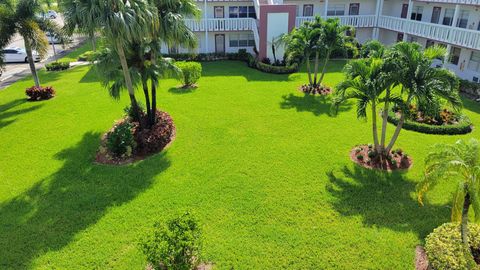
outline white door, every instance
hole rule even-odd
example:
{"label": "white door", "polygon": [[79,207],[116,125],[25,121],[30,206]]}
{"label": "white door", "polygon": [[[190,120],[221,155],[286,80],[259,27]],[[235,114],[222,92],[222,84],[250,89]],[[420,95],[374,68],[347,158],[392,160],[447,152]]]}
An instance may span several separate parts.
{"label": "white door", "polygon": [[216,34],[215,37],[215,49],[216,53],[225,53],[225,35],[223,34]]}

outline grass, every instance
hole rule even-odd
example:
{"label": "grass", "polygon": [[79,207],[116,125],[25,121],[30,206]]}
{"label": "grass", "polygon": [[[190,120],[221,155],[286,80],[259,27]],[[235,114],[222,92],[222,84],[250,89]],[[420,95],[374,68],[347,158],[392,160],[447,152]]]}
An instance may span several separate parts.
{"label": "grass", "polygon": [[[120,117],[129,99],[124,95],[120,101],[112,100],[96,80],[95,73],[88,65],[63,72],[40,74],[42,82],[55,87],[58,96],[48,102],[25,102],[24,89],[33,83],[28,79],[17,83],[0,92],[0,126],[2,142],[0,148],[0,263],[0,269],[143,269],[145,260],[138,247],[138,240],[156,221],[177,215],[187,209],[195,213],[203,227],[205,260],[214,262],[217,269],[413,269],[414,248],[436,227],[449,220],[451,193],[455,187],[447,184],[439,186],[428,195],[426,207],[420,207],[416,201],[415,184],[421,179],[424,157],[434,143],[451,143],[460,138],[480,137],[479,128],[464,136],[436,136],[403,130],[397,144],[415,159],[413,168],[407,173],[381,173],[359,168],[349,160],[348,153],[353,145],[371,142],[370,123],[356,120],[354,103],[342,107],[337,117],[330,116],[330,99],[304,97],[296,88],[306,81],[306,74],[270,75],[253,70],[238,62],[203,63],[203,76],[197,89],[185,92],[174,89],[179,83],[173,80],[162,81],[158,102],[163,109],[171,114],[177,127],[177,138],[165,152],[133,165],[118,167],[96,165],[92,162],[102,134]],[[329,65],[326,83],[333,86],[342,80],[341,68],[345,62],[337,61]],[[465,112],[476,126],[480,128],[480,105],[465,100]]]}

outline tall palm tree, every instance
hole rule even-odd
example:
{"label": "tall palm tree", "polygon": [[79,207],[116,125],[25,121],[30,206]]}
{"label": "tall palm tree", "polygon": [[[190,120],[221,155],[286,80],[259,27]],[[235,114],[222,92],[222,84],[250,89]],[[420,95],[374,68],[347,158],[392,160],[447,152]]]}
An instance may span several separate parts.
{"label": "tall palm tree", "polygon": [[17,33],[21,35],[23,39],[28,63],[35,85],[39,87],[40,81],[35,66],[33,55],[33,50],[36,50],[42,58],[46,55],[48,47],[48,42],[46,36],[46,31],[53,33],[58,36],[63,36],[58,25],[53,21],[38,15],[43,13],[45,4],[49,4],[49,2],[38,0],[0,0],[0,48],[6,47]]}
{"label": "tall palm tree", "polygon": [[351,99],[357,100],[357,118],[366,118],[368,106],[371,108],[372,130],[375,150],[379,153],[381,153],[377,124],[377,107],[383,100],[380,98],[382,93],[389,88],[392,83],[386,75],[384,61],[380,58],[371,58],[367,59],[360,59],[349,62],[344,68],[346,79],[339,84],[336,89],[335,97],[333,101],[333,105],[336,109],[342,103]]}
{"label": "tall palm tree", "polygon": [[[470,251],[468,239],[469,235],[468,226],[468,214],[471,205],[474,212],[475,223],[480,221],[480,148],[478,140],[472,138],[468,141],[460,140],[452,145],[439,144],[435,145],[432,152],[428,154],[425,161],[426,165],[424,180],[417,186],[419,202],[423,205],[423,197],[426,192],[432,188],[442,180],[458,182],[454,198],[451,217],[452,221],[461,223],[461,235],[462,241],[467,251]],[[469,261],[475,266],[471,252],[468,252]]]}
{"label": "tall palm tree", "polygon": [[[326,20],[321,24],[322,33],[321,31],[321,43],[323,46],[323,52],[324,62],[320,78],[317,83],[317,72],[315,72],[314,83],[315,85],[319,85],[322,83],[326,70],[327,65],[330,59],[332,53],[336,50],[345,50],[347,46],[350,46],[351,41],[351,37],[347,36],[346,32],[354,33],[355,29],[350,26],[345,25],[341,25],[339,18],[330,18]],[[318,66],[318,59],[316,56],[316,66]]]}
{"label": "tall palm tree", "polygon": [[97,19],[99,18],[101,10],[95,1],[85,0],[60,0],[59,5],[65,18],[64,23],[64,27],[69,34],[72,34],[75,30],[86,34],[89,36],[92,46],[92,50],[96,52],[96,40],[95,33],[99,26]]}
{"label": "tall palm tree", "polygon": [[405,121],[407,108],[414,102],[430,106],[436,105],[440,98],[447,101],[455,110],[460,110],[462,103],[458,91],[459,83],[458,78],[451,71],[441,68],[436,68],[432,67],[432,60],[438,58],[444,58],[446,52],[444,48],[436,46],[423,50],[418,43],[401,42],[394,45],[385,60],[394,72],[390,73],[401,87],[401,94],[403,98],[396,101],[401,101],[398,105],[402,108],[399,122],[391,139],[385,150],[387,152],[391,151],[399,135]]}

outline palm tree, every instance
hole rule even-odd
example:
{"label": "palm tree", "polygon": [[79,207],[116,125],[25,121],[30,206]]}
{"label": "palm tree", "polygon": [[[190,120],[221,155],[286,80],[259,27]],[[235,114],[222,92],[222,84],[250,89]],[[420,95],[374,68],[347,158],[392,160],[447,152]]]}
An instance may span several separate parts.
{"label": "palm tree", "polygon": [[97,19],[100,15],[100,11],[99,7],[95,1],[85,0],[60,0],[59,4],[65,19],[64,23],[65,25],[64,27],[69,34],[73,34],[75,30],[79,31],[88,35],[90,39],[92,46],[92,50],[96,52],[96,42],[95,33],[99,26]]}
{"label": "palm tree", "polygon": [[34,82],[36,87],[40,87],[40,81],[35,66],[33,55],[33,50],[36,50],[42,58],[46,55],[48,47],[48,42],[46,36],[46,32],[51,32],[58,36],[63,36],[58,25],[55,22],[37,15],[44,12],[43,4],[50,4],[46,1],[36,0],[0,0],[0,48],[6,47],[17,33],[21,35],[24,41],[25,49],[27,55],[27,59]]}
{"label": "palm tree", "polygon": [[401,109],[399,122],[393,135],[389,143],[385,149],[387,153],[392,149],[399,135],[405,121],[407,108],[414,102],[429,106],[437,106],[440,98],[447,101],[455,110],[459,110],[463,106],[458,92],[459,82],[454,73],[445,69],[432,67],[432,60],[438,58],[444,58],[446,52],[444,48],[437,46],[433,46],[427,49],[422,50],[421,46],[417,43],[400,42],[393,46],[386,58],[386,62],[395,72],[390,73],[393,78],[401,87],[401,99],[397,99],[397,104]]}
{"label": "palm tree", "polygon": [[[474,216],[475,222],[480,221],[480,199],[479,195],[480,189],[480,149],[478,140],[472,138],[468,141],[460,140],[452,145],[439,144],[435,145],[432,152],[428,154],[425,161],[426,165],[424,180],[417,186],[419,202],[423,205],[423,197],[426,192],[443,180],[458,182],[453,202],[452,213],[451,217],[452,221],[461,223],[461,237],[466,251],[470,251],[468,239],[469,235],[468,226],[468,214],[471,205],[474,212]],[[471,264],[475,265],[471,251],[467,256]]]}
{"label": "palm tree", "polygon": [[333,106],[338,109],[338,106],[342,103],[348,100],[353,99],[357,100],[357,119],[366,118],[369,105],[371,109],[372,127],[372,131],[374,143],[374,148],[379,154],[381,152],[378,134],[377,121],[377,107],[383,100],[379,98],[383,92],[390,87],[392,83],[386,75],[384,61],[380,58],[371,58],[367,59],[360,59],[349,62],[344,68],[346,79],[337,86],[335,97],[333,101]]}
{"label": "palm tree", "polygon": [[[315,72],[314,83],[315,85],[319,85],[322,83],[326,70],[327,65],[330,59],[332,53],[336,50],[344,50],[350,45],[351,41],[351,37],[347,36],[346,32],[354,33],[355,29],[350,26],[340,24],[340,20],[337,18],[330,18],[322,23],[322,28],[321,40],[320,40],[323,45],[324,62],[320,79],[319,79],[317,83],[317,72]],[[318,66],[318,56],[315,60],[316,62],[315,66]]]}

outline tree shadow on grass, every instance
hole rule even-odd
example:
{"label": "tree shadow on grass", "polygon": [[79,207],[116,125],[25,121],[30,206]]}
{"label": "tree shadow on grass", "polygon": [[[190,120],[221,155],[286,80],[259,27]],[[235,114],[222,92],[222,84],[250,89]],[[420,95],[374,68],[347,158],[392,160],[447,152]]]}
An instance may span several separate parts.
{"label": "tree shadow on grass", "polygon": [[423,207],[419,205],[416,199],[415,188],[415,183],[405,179],[403,174],[397,172],[389,173],[376,170],[369,170],[356,165],[351,169],[345,166],[340,172],[330,172],[326,174],[331,182],[327,185],[327,189],[334,197],[332,204],[335,209],[341,214],[345,216],[361,216],[363,220],[364,225],[369,226],[383,227],[402,232],[414,232],[423,240],[433,229],[450,220],[450,208],[446,206],[427,204]]}
{"label": "tree shadow on grass", "polygon": [[[91,65],[86,67],[90,68],[89,69],[81,79],[79,82],[82,83],[95,83],[95,82],[99,83],[100,81],[97,75],[96,68],[95,66]],[[79,68],[81,68],[80,66]]]}
{"label": "tree shadow on grass", "polygon": [[39,104],[38,104],[25,108],[18,109],[14,109],[15,107],[20,106],[26,103],[27,99],[25,98],[23,99],[17,99],[9,102],[5,104],[0,105],[0,128],[6,127],[16,121],[18,117],[25,113],[38,109],[43,105]]}
{"label": "tree shadow on grass", "polygon": [[295,74],[277,74],[265,73],[260,71],[253,68],[248,67],[245,62],[237,61],[230,61],[224,60],[226,61],[203,62],[202,65],[203,70],[202,77],[218,77],[239,76],[244,78],[249,81],[268,81],[272,82],[277,81],[292,81],[291,76],[295,76]]}
{"label": "tree shadow on grass", "polygon": [[173,87],[168,90],[168,92],[174,94],[178,94],[182,95],[183,94],[187,94],[194,93],[197,89],[199,87],[184,87],[178,86],[180,87]]}
{"label": "tree shadow on grass", "polygon": [[110,208],[127,203],[151,185],[155,176],[168,168],[170,164],[164,152],[133,165],[125,166],[111,166],[97,165],[93,163],[93,157],[99,143],[100,134],[87,133],[78,144],[57,154],[55,158],[64,161],[64,165],[55,173],[45,179],[41,180],[28,190],[11,200],[0,204],[0,269],[25,269],[30,267],[34,259],[49,251],[55,251],[60,250],[72,241],[76,234],[95,224]]}
{"label": "tree shadow on grass", "polygon": [[480,103],[477,102],[470,99],[464,97],[463,100],[464,109],[475,113],[480,114]]}
{"label": "tree shadow on grass", "polygon": [[[330,100],[332,99],[325,96],[321,96],[309,95],[299,96],[292,94],[282,96],[282,100],[279,106],[283,109],[296,109],[297,112],[312,112],[316,116],[320,115],[325,114],[329,116],[333,116],[333,114]],[[338,108],[338,112],[348,111],[352,107],[348,104],[344,104]]]}

